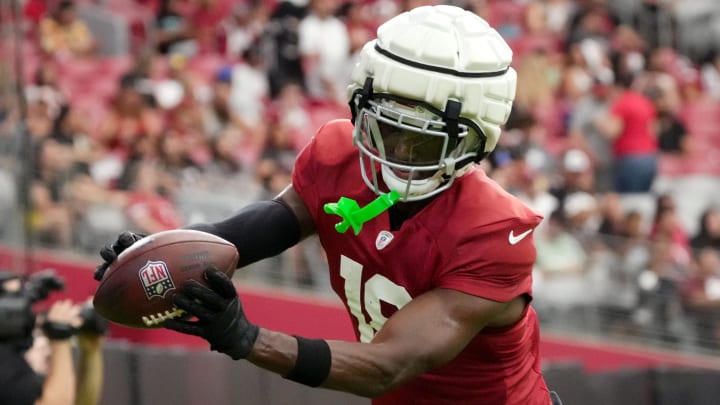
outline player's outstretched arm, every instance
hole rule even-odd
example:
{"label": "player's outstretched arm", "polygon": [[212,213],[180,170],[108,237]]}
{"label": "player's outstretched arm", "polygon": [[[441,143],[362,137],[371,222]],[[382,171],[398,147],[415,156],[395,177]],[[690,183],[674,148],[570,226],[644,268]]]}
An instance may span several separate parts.
{"label": "player's outstretched arm", "polygon": [[216,223],[194,224],[183,228],[199,230],[210,233],[220,237],[234,244],[240,253],[238,268],[278,254],[296,244],[301,240],[314,232],[314,223],[305,204],[291,185],[273,199],[250,204],[230,217]]}
{"label": "player's outstretched arm", "polygon": [[[272,200],[253,203],[243,208],[233,215],[218,222],[193,224],[183,228],[198,230],[216,235],[234,244],[239,252],[238,268],[269,257],[277,255],[311,234],[315,232],[314,222],[304,202],[291,185]],[[97,281],[101,280],[106,270],[120,253],[145,236],[126,231],[118,236],[117,240],[104,246],[100,252],[103,262],[96,268],[94,276]]]}
{"label": "player's outstretched arm", "polygon": [[197,321],[168,320],[163,324],[167,328],[205,338],[213,349],[227,354],[235,359],[245,358],[255,364],[292,380],[311,386],[321,386],[369,397],[379,396],[418,376],[451,360],[460,353],[480,330],[487,325],[497,326],[510,324],[520,319],[525,305],[524,299],[519,298],[509,303],[496,302],[448,289],[433,290],[413,300],[391,317],[370,343],[357,343],[301,338],[261,328],[246,319],[232,282],[222,272],[211,270],[205,273],[210,288],[192,281],[185,284],[180,293],[175,295],[175,305],[198,317]]}
{"label": "player's outstretched arm", "polygon": [[[324,387],[353,393],[361,396],[374,397],[384,394],[420,375],[445,364],[457,356],[477,334],[482,328],[491,323],[509,324],[516,321],[522,314],[525,305],[522,297],[509,303],[496,302],[448,289],[436,289],[414,299],[390,318],[370,343],[360,343],[341,341],[328,341],[331,363],[327,377],[320,385]],[[262,367],[285,375],[289,373],[302,374],[297,368],[298,345],[303,341],[288,335],[260,328],[257,342],[247,359]]]}

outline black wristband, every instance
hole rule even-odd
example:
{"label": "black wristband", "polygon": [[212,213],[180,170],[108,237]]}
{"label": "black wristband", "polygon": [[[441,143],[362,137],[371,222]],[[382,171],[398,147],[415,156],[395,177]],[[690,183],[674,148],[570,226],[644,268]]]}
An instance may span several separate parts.
{"label": "black wristband", "polygon": [[298,345],[298,349],[295,366],[284,378],[312,387],[320,386],[326,380],[329,375],[332,361],[330,348],[326,341],[322,339],[307,339],[299,336],[295,336]]}
{"label": "black wristband", "polygon": [[50,321],[45,321],[42,325],[42,329],[45,335],[51,340],[64,340],[69,338],[73,336],[77,331],[77,329],[73,328],[70,324],[58,322]]}

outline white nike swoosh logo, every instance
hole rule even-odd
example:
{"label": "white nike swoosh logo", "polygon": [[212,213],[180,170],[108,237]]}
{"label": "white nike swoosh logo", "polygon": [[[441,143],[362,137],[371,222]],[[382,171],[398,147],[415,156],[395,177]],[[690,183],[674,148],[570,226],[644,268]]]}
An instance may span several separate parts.
{"label": "white nike swoosh logo", "polygon": [[510,234],[509,235],[508,240],[511,245],[514,245],[518,243],[522,240],[534,230],[530,229],[516,236],[514,235],[514,231],[511,230]]}

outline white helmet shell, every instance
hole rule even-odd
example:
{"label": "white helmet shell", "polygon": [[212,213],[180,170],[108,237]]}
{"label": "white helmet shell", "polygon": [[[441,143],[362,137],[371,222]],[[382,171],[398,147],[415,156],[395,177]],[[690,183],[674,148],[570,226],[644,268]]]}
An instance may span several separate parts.
{"label": "white helmet shell", "polygon": [[505,124],[509,116],[516,91],[517,75],[511,65],[512,51],[504,39],[479,16],[456,6],[441,5],[420,7],[392,18],[378,28],[377,39],[369,42],[364,46],[351,76],[352,84],[347,88],[350,99],[364,84],[367,77],[373,78],[373,93],[385,93],[423,102],[440,110],[444,109],[448,100],[457,100],[463,105],[459,116],[475,123],[485,137],[483,153],[491,152],[495,147],[501,132],[501,125]]}

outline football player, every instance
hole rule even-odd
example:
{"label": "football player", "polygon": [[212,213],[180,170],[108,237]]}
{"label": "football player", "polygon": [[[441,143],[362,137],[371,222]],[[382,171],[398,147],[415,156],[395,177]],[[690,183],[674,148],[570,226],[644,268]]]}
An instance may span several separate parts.
{"label": "football player", "polygon": [[[211,269],[205,272],[209,288],[193,281],[186,283],[175,297],[175,305],[193,315],[195,320],[167,320],[164,327],[207,339],[212,349],[252,363],[303,384],[334,389],[374,398],[373,404],[424,404],[550,405],[553,401],[540,371],[538,318],[531,305],[531,273],[536,254],[532,232],[543,218],[490,180],[476,163],[495,148],[514,99],[517,76],[511,65],[512,52],[501,36],[477,15],[453,6],[425,6],[398,15],[379,27],[376,39],[364,45],[348,91],[352,119],[327,122],[298,156],[290,185],[276,199],[251,204],[223,222],[188,226],[226,238],[238,247],[240,267],[284,251],[312,233],[318,234],[327,255],[332,287],[344,303],[356,329],[357,342],[303,338],[265,329],[247,319],[232,282],[221,272]],[[137,235],[126,233],[100,253],[106,261],[98,267],[98,278],[117,254],[137,239]]]}

